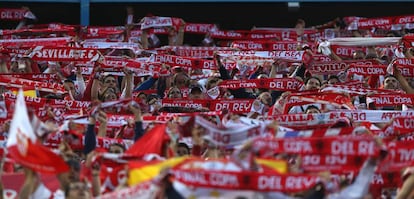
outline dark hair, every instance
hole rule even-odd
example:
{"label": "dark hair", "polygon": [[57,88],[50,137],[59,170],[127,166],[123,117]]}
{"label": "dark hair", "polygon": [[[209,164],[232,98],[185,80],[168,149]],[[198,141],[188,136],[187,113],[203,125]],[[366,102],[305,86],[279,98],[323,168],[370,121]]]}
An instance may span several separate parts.
{"label": "dark hair", "polygon": [[98,95],[98,99],[101,101],[105,101],[105,99],[108,94],[112,92],[112,93],[116,94],[116,93],[115,89],[108,87],[103,91],[104,92],[100,95]]}
{"label": "dark hair", "polygon": [[72,158],[68,160],[67,159],[66,164],[71,168],[72,168],[77,171],[80,171],[81,167],[80,162]]}
{"label": "dark hair", "polygon": [[148,96],[147,97],[147,102],[148,104],[151,100],[156,99],[160,99],[160,97],[156,94],[152,94]]}
{"label": "dark hair", "polygon": [[397,77],[391,74],[388,74],[384,76],[384,82],[385,80],[386,79],[391,77],[394,78],[398,80]]}
{"label": "dark hair", "polygon": [[207,80],[206,84],[205,87],[206,85],[206,90],[208,90],[212,88],[211,86],[212,84],[217,82],[218,80],[219,82],[219,79],[215,77],[209,77]]}
{"label": "dark hair", "polygon": [[59,94],[51,93],[46,95],[45,94],[44,98],[49,99],[63,99],[63,96]]}
{"label": "dark hair", "polygon": [[187,73],[183,72],[180,72],[176,73],[173,77],[173,82],[175,87],[177,85],[176,78],[177,80],[177,76],[182,75],[184,75],[187,79],[187,81],[185,83],[186,86],[188,86],[190,82],[188,81],[191,80],[191,79]]}
{"label": "dark hair", "polygon": [[115,76],[111,74],[106,74],[108,75],[104,75],[102,79],[103,82],[105,82],[105,79],[109,77],[113,77],[116,81],[116,76]]}
{"label": "dark hair", "polygon": [[191,94],[193,94],[194,90],[195,91],[202,93],[203,93],[203,89],[202,86],[198,85],[194,85],[189,88]]}
{"label": "dark hair", "polygon": [[297,24],[301,24],[305,25],[305,21],[302,19],[298,19],[296,23]]}
{"label": "dark hair", "polygon": [[352,54],[352,55],[356,54],[355,55],[358,53],[362,53],[365,57],[366,55],[366,54],[363,50],[357,49],[359,50],[355,50]]}
{"label": "dark hair", "polygon": [[145,97],[149,97],[148,96],[145,92],[139,92],[137,96],[145,95]]}
{"label": "dark hair", "polygon": [[65,198],[67,198],[69,196],[70,186],[71,183],[76,183],[80,182],[86,184],[86,183],[85,181],[77,180],[73,180],[75,181],[70,181],[64,188]]}
{"label": "dark hair", "polygon": [[389,35],[393,37],[401,37],[401,34],[396,31],[395,31],[391,30],[393,31],[389,31],[385,34],[388,35]]}
{"label": "dark hair", "polygon": [[306,108],[305,113],[310,109],[317,109],[319,112],[320,110],[317,106],[313,105],[310,105]]}
{"label": "dark hair", "polygon": [[113,143],[109,145],[109,147],[113,146],[117,146],[121,148],[122,148],[123,152],[127,151],[126,150],[126,148],[123,144],[119,143]]}
{"label": "dark hair", "polygon": [[332,79],[337,79],[339,82],[339,77],[336,75],[330,75],[327,80],[328,81]]}
{"label": "dark hair", "polygon": [[181,142],[177,144],[177,149],[178,147],[182,147],[186,148],[186,150],[190,151],[190,149],[188,145],[185,143]]}
{"label": "dark hair", "polygon": [[307,194],[306,193],[304,199],[323,199],[325,196],[325,192],[326,192],[324,184],[322,182],[318,182]]}
{"label": "dark hair", "polygon": [[74,84],[74,81],[70,79],[66,79],[65,78],[64,83],[70,83]]}
{"label": "dark hair", "polygon": [[172,90],[177,89],[179,90],[181,97],[182,95],[181,91],[177,86],[174,86],[170,87],[167,93],[169,95],[167,96],[168,98],[171,94]]}
{"label": "dark hair", "polygon": [[370,53],[366,55],[365,58],[366,59],[373,59],[378,58],[378,55],[374,53]]}
{"label": "dark hair", "polygon": [[320,84],[321,86],[322,84],[322,83],[320,79],[318,77],[314,76],[309,76],[311,77],[306,78],[304,84],[305,82],[305,86],[307,84],[310,79],[316,79]]}

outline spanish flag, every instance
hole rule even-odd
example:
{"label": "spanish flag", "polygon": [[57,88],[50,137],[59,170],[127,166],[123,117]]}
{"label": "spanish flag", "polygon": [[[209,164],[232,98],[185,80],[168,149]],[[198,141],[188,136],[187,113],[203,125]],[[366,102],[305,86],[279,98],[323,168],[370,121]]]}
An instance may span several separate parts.
{"label": "spanish flag", "polygon": [[[23,90],[23,95],[26,97],[31,97],[36,98],[37,96],[38,98],[37,93],[34,87],[30,88],[31,87],[25,87],[24,85]],[[11,92],[15,95],[17,95],[19,90],[18,88],[10,88]]]}
{"label": "spanish flag", "polygon": [[256,158],[257,163],[266,171],[267,170],[275,172],[273,171],[275,171],[282,174],[286,174],[288,171],[288,165],[286,161],[285,160],[269,159],[260,158]]}
{"label": "spanish flag", "polygon": [[146,133],[133,144],[124,154],[129,155],[135,157],[142,157],[147,154],[157,154],[161,156],[163,156],[163,145],[170,140],[166,132],[166,124],[158,124]]}
{"label": "spanish flag", "polygon": [[128,165],[129,169],[128,184],[131,186],[145,182],[153,179],[157,176],[159,175],[162,170],[167,168],[171,168],[181,163],[185,160],[189,158],[190,157],[176,157],[178,158],[173,158],[162,161],[130,161]]}

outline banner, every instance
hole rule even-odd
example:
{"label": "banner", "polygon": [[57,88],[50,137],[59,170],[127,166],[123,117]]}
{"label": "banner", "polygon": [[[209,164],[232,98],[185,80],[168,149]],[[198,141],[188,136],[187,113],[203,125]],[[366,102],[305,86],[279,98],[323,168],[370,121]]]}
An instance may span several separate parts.
{"label": "banner", "polygon": [[258,151],[271,151],[275,153],[309,154],[339,155],[366,156],[375,156],[379,154],[379,149],[376,142],[372,137],[362,136],[342,136],[340,137],[335,136],[331,137],[309,138],[302,137],[296,138],[258,138],[254,139],[253,144],[253,148]]}
{"label": "banner", "polygon": [[188,186],[214,188],[232,190],[253,190],[261,192],[296,192],[308,189],[315,185],[320,179],[318,176],[290,174],[286,175],[271,173],[260,173],[245,171],[238,172],[192,169],[173,169],[172,172],[175,180],[180,182]]}
{"label": "banner", "polygon": [[353,111],[339,111],[341,112],[335,111],[326,113],[314,114],[286,114],[274,115],[265,117],[261,117],[261,119],[272,120],[276,121],[282,125],[293,124],[307,124],[305,123],[314,124],[319,124],[327,122],[336,121],[341,118],[348,118],[355,122],[360,122],[383,123],[388,123],[390,120],[400,116],[414,116],[414,111],[400,111],[378,110],[355,110]]}
{"label": "banner", "polygon": [[230,89],[251,88],[262,88],[274,90],[289,91],[296,91],[300,89],[302,87],[303,83],[300,81],[294,78],[268,78],[264,79],[259,79],[237,80],[225,80],[220,83],[219,86],[225,88]]}
{"label": "banner", "polygon": [[12,39],[0,40],[0,46],[3,46],[9,48],[16,48],[27,47],[46,46],[67,46],[67,44],[73,39],[70,37],[57,37],[55,38],[45,38],[25,39]]}
{"label": "banner", "polygon": [[34,60],[39,61],[71,61],[94,61],[98,60],[99,56],[98,51],[95,49],[80,48],[68,47],[52,47],[36,46],[33,50],[31,54],[28,56],[30,57]]}

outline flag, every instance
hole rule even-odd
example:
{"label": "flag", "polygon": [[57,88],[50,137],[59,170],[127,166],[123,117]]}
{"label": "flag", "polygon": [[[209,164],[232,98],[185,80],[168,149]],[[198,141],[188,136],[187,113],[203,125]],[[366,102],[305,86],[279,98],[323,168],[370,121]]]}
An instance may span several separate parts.
{"label": "flag", "polygon": [[129,148],[124,154],[129,155],[137,157],[142,157],[147,154],[157,154],[161,156],[164,155],[161,153],[163,153],[162,149],[163,145],[169,138],[167,134],[166,133],[166,124],[158,124],[146,133]]}
{"label": "flag", "polygon": [[39,143],[30,122],[22,90],[20,90],[17,96],[15,104],[15,108],[12,120],[10,125],[9,136],[6,146],[7,146],[8,152],[12,159],[13,159],[18,163],[29,168],[41,173],[50,173],[55,174],[69,171],[69,167],[64,161],[63,159],[44,146]]}
{"label": "flag", "polygon": [[[24,96],[35,98],[37,97],[37,95],[36,90],[24,90]],[[18,92],[18,90],[13,89],[9,89],[13,92],[12,93],[16,95]]]}
{"label": "flag", "polygon": [[256,158],[257,163],[266,171],[275,171],[279,173],[284,174],[288,172],[288,165],[286,161],[284,160],[272,159]]}
{"label": "flag", "polygon": [[34,98],[38,97],[37,94],[36,88],[34,86],[24,85],[19,88],[11,87],[8,89],[15,95],[17,95],[21,88],[22,90],[23,88],[23,92],[24,96],[28,97],[32,97]]}
{"label": "flag", "polygon": [[129,173],[128,182],[129,185],[135,185],[143,183],[149,181],[153,179],[159,175],[162,169],[171,168],[181,163],[186,160],[191,159],[188,157],[178,157],[176,158],[171,158],[166,160],[160,161],[159,160],[155,161],[130,161],[128,165],[129,169]]}

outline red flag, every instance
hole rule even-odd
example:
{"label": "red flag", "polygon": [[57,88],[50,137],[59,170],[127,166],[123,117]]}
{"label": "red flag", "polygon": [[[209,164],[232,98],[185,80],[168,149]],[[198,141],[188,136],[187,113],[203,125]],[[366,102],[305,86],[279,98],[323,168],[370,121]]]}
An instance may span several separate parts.
{"label": "red flag", "polygon": [[38,172],[45,173],[50,173],[55,174],[70,171],[68,166],[61,157],[51,151],[46,147],[37,142],[37,138],[34,132],[28,117],[27,108],[24,99],[23,92],[24,91],[20,90],[17,97],[15,105],[15,109],[11,123],[10,127],[9,136],[7,143],[8,152],[12,158],[18,163],[25,166]]}
{"label": "red flag", "polygon": [[160,124],[155,126],[152,129],[146,133],[129,148],[125,153],[125,154],[140,157],[151,153],[155,154],[162,155],[162,147],[165,142],[169,139],[168,135],[166,133],[166,124]]}

